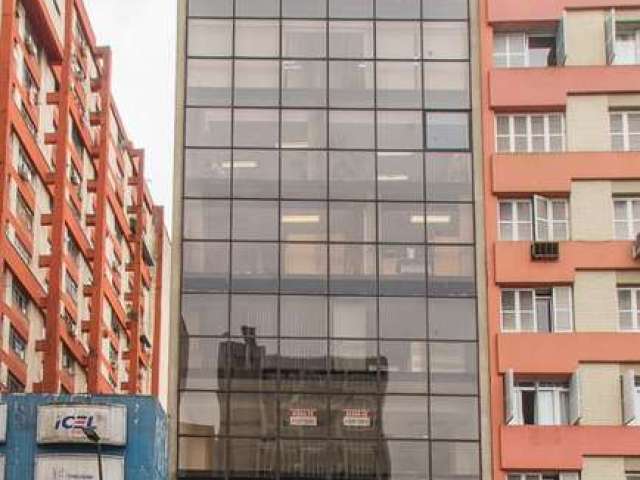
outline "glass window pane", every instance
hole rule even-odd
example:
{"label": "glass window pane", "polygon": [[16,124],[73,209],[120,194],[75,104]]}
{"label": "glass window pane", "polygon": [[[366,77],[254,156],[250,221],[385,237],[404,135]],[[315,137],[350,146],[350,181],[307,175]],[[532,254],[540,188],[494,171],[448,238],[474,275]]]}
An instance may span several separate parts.
{"label": "glass window pane", "polygon": [[278,340],[256,339],[252,331],[247,331],[243,339],[233,339],[226,344],[229,367],[227,373],[229,380],[229,390],[259,392],[272,391],[276,390],[276,381],[278,350]]}
{"label": "glass window pane", "polygon": [[428,261],[429,293],[434,296],[466,296],[475,294],[475,260],[473,247],[441,246],[428,248]]}
{"label": "glass window pane", "polygon": [[226,106],[231,104],[231,61],[226,60],[189,59],[187,67],[187,97],[186,104],[195,106]]}
{"label": "glass window pane", "polygon": [[381,466],[382,478],[387,478],[395,480],[424,479],[430,478],[429,469],[429,442],[392,441],[387,441],[386,444],[389,457],[388,463],[383,461]]}
{"label": "glass window pane", "polygon": [[281,147],[286,149],[291,148],[326,148],[327,141],[326,130],[326,110],[282,110],[282,140]]}
{"label": "glass window pane", "polygon": [[185,138],[185,142],[186,146],[198,147],[217,146],[230,146],[231,142],[231,113],[229,109],[191,108],[187,108],[185,114],[185,127],[186,131]]}
{"label": "glass window pane", "polygon": [[329,144],[330,148],[359,149],[374,148],[374,111],[335,111],[330,111],[330,139]]}
{"label": "glass window pane", "polygon": [[420,60],[421,54],[419,22],[378,22],[376,25],[376,54],[377,58],[412,59]]}
{"label": "glass window pane", "polygon": [[426,287],[425,282],[425,250],[423,246],[416,245],[408,246],[399,245],[395,246],[384,245],[386,246],[379,246],[379,270],[380,280],[379,291],[381,295],[424,295]]}
{"label": "glass window pane", "polygon": [[283,17],[298,17],[302,18],[309,17],[326,17],[326,0],[282,0]]}
{"label": "glass window pane", "polygon": [[424,205],[416,203],[395,203],[379,203],[378,208],[379,242],[386,242],[424,243],[425,236],[424,215]]}
{"label": "glass window pane", "polygon": [[259,198],[275,198],[278,194],[278,151],[246,150],[233,150],[233,195],[236,197]]}
{"label": "glass window pane", "polygon": [[376,0],[376,18],[391,18],[395,19],[412,18],[420,18],[420,0]]}
{"label": "glass window pane", "polygon": [[333,18],[371,18],[373,15],[373,0],[329,0],[329,16]]}
{"label": "glass window pane", "polygon": [[473,340],[477,338],[476,329],[476,308],[475,299],[469,298],[429,298],[428,303],[429,337],[435,339],[460,340]]}
{"label": "glass window pane", "polygon": [[422,113],[417,111],[377,111],[378,118],[377,133],[378,148],[383,149],[403,150],[412,149],[423,149]]}
{"label": "glass window pane", "polygon": [[327,241],[327,206],[326,202],[283,201],[281,204],[281,241]]}
{"label": "glass window pane", "polygon": [[226,352],[223,346],[226,342],[224,340],[211,338],[181,338],[181,365],[180,388],[185,389],[213,390],[225,387],[225,375],[224,371],[226,362],[224,357]]}
{"label": "glass window pane", "polygon": [[278,202],[274,201],[250,201],[238,200],[233,202],[233,238],[237,240],[278,240]]}
{"label": "glass window pane", "polygon": [[236,60],[235,65],[235,92],[234,101],[236,106],[277,106],[279,102],[279,61],[255,60]]}
{"label": "glass window pane", "polygon": [[227,439],[228,445],[228,471],[237,472],[243,472],[244,478],[251,478],[267,480],[276,478],[275,469],[266,466],[277,464],[277,451],[275,442],[263,439]]}
{"label": "glass window pane", "polygon": [[308,340],[292,339],[280,341],[281,351],[279,366],[281,385],[281,390],[302,392],[306,391],[313,392],[327,392],[327,340]]}
{"label": "glass window pane", "polygon": [[431,392],[435,394],[477,394],[477,349],[474,343],[449,343],[430,343],[430,384]]}
{"label": "glass window pane", "polygon": [[377,87],[377,107],[402,108],[419,108],[422,102],[420,62],[377,61],[376,65]]}
{"label": "glass window pane", "polygon": [[228,239],[230,226],[229,217],[229,201],[223,200],[192,200],[184,199],[184,227],[184,238],[189,239]]}
{"label": "glass window pane", "polygon": [[213,197],[224,197],[229,196],[230,191],[231,155],[229,150],[216,150],[188,149],[185,151],[184,174],[184,196],[204,197],[208,196]]}
{"label": "glass window pane", "polygon": [[360,200],[369,199],[375,199],[375,158],[372,152],[343,152],[335,151],[330,153],[329,164],[330,193],[329,191],[330,198],[351,199],[356,199]]}
{"label": "glass window pane", "polygon": [[233,16],[233,0],[190,0],[189,3],[188,16]]}
{"label": "glass window pane", "polygon": [[315,151],[281,151],[282,175],[281,195],[285,198],[312,198],[319,199],[326,198],[328,186],[327,181],[327,153]]}
{"label": "glass window pane", "polygon": [[330,247],[330,292],[336,294],[376,295],[377,291],[376,286],[377,281],[376,274],[376,249],[374,245],[346,245],[332,244]]}
{"label": "glass window pane", "polygon": [[477,398],[473,397],[432,397],[430,400],[431,433],[434,438],[445,439],[473,440],[478,439],[479,422],[478,417]]}
{"label": "glass window pane", "polygon": [[228,323],[228,296],[223,294],[190,294],[182,296],[182,301],[181,305],[182,313],[182,318],[184,322],[184,335],[225,335],[229,332]]}
{"label": "glass window pane", "polygon": [[330,241],[335,242],[375,242],[376,238],[376,209],[374,203],[356,202],[330,202]]}
{"label": "glass window pane", "polygon": [[377,338],[377,312],[376,299],[372,297],[332,297],[330,300],[330,336],[336,338]]}
{"label": "glass window pane", "polygon": [[288,293],[321,293],[326,292],[327,286],[327,246],[315,244],[281,244],[281,291]]}
{"label": "glass window pane", "polygon": [[183,291],[187,292],[228,291],[229,261],[229,243],[221,243],[184,242],[183,247],[183,263],[182,270],[183,280],[182,285]]}
{"label": "glass window pane", "polygon": [[232,46],[233,24],[231,20],[215,20],[193,19],[188,21],[188,41],[187,52],[189,56],[230,56],[232,52]]}
{"label": "glass window pane", "polygon": [[327,436],[329,431],[329,403],[327,395],[307,394],[280,394],[280,434],[283,436],[303,438],[322,437]]}
{"label": "glass window pane", "polygon": [[479,472],[480,464],[478,443],[467,443],[439,442],[437,443],[432,443],[432,480],[451,480],[459,478],[464,478],[467,480],[479,480],[480,476]]}
{"label": "glass window pane", "polygon": [[181,475],[210,475],[214,478],[224,477],[224,468],[226,441],[217,437],[179,437],[179,451],[178,468]]}
{"label": "glass window pane", "polygon": [[322,58],[326,56],[326,22],[318,21],[306,21],[298,20],[294,21],[284,20],[282,23],[282,41],[283,57],[297,57]]}
{"label": "glass window pane", "polygon": [[427,344],[423,341],[404,342],[396,341],[384,341],[380,343],[382,391],[389,393],[427,393]]}
{"label": "glass window pane", "polygon": [[464,22],[423,22],[423,54],[425,59],[468,59],[468,35],[467,24]]}
{"label": "glass window pane", "polygon": [[377,369],[378,363],[377,342],[365,340],[334,340],[330,341],[331,381],[330,387],[333,392],[359,392],[374,393],[377,388]]}
{"label": "glass window pane", "polygon": [[379,297],[379,309],[380,337],[385,338],[396,338],[400,339],[421,338],[426,338],[427,321],[426,302],[424,298],[412,297],[405,298],[401,297]]}
{"label": "glass window pane", "polygon": [[329,63],[329,70],[330,74],[329,81],[329,101],[331,106],[336,107],[373,107],[374,103],[374,68],[372,62],[352,61],[333,61]]}
{"label": "glass window pane", "polygon": [[432,149],[468,149],[470,140],[469,121],[469,117],[467,113],[435,112],[431,112],[426,114],[427,128],[427,148]]}
{"label": "glass window pane", "polygon": [[466,19],[468,14],[468,9],[467,0],[423,0],[423,18],[434,19]]}
{"label": "glass window pane", "polygon": [[265,147],[272,148],[278,145],[279,117],[278,110],[254,109],[234,109],[234,145],[237,147]]}
{"label": "glass window pane", "polygon": [[262,337],[265,336],[275,336],[277,333],[277,297],[269,295],[240,295],[236,294],[231,296],[231,335],[243,337],[252,336]]}
{"label": "glass window pane", "polygon": [[278,245],[266,243],[234,243],[232,246],[232,291],[239,292],[278,292]]}
{"label": "glass window pane", "polygon": [[[375,438],[379,435],[380,427],[380,417],[378,405],[378,397],[375,395],[332,395],[330,403],[332,430],[332,436],[339,438]],[[362,439],[356,444],[351,444],[355,447],[369,452],[369,442],[363,444]],[[362,472],[364,465],[358,464],[349,467]],[[367,468],[373,470],[375,463]],[[370,459],[375,460],[375,457]]]}
{"label": "glass window pane", "polygon": [[469,80],[469,66],[467,63],[455,62],[427,62],[424,67],[425,108],[436,109],[447,109],[470,108]]}
{"label": "glass window pane", "polygon": [[427,204],[427,241],[431,243],[472,243],[474,238],[473,232],[474,224],[473,209],[471,204]]}
{"label": "glass window pane", "polygon": [[377,156],[378,164],[378,198],[385,200],[407,200],[420,201],[423,197],[423,165],[421,153],[405,152],[378,152]]}
{"label": "glass window pane", "polygon": [[322,440],[309,440],[305,438],[293,440],[280,440],[280,462],[279,466],[281,478],[307,478],[311,475],[317,475],[322,478],[326,477],[328,473],[330,465],[331,457],[327,442]]}
{"label": "glass window pane", "polygon": [[429,153],[425,155],[425,167],[427,200],[456,201],[472,201],[472,168],[471,155],[464,153]]}
{"label": "glass window pane", "polygon": [[334,21],[329,23],[329,53],[332,58],[350,58],[354,59],[361,58],[369,58],[373,57],[373,22],[342,21],[338,22]]}
{"label": "glass window pane", "polygon": [[327,328],[327,299],[323,296],[302,296],[298,295],[292,296],[282,295],[280,299],[281,331],[281,336],[300,337],[325,337],[328,335]]}
{"label": "glass window pane", "polygon": [[235,13],[238,17],[246,16],[251,17],[279,17],[279,0],[236,0]]}
{"label": "glass window pane", "polygon": [[180,393],[179,408],[180,421],[179,426],[179,433],[189,435],[200,435],[213,437],[221,431],[221,407],[218,393],[210,392],[196,392],[190,391]]}
{"label": "glass window pane", "polygon": [[326,62],[322,61],[283,60],[282,65],[282,106],[325,106],[327,94],[326,89],[327,82],[326,69]]}
{"label": "glass window pane", "polygon": [[235,26],[235,53],[238,56],[251,57],[277,57],[279,54],[279,22],[268,20],[237,20]]}
{"label": "glass window pane", "polygon": [[399,437],[409,437],[425,439],[428,438],[428,397],[424,396],[384,396],[382,402],[382,420],[384,427],[383,435],[388,438]]}
{"label": "glass window pane", "polygon": [[277,398],[275,394],[267,394],[263,393],[259,395],[251,393],[234,393],[228,395],[226,398],[228,402],[229,414],[225,415],[226,427],[230,435],[239,436],[275,436],[277,429],[277,415],[276,410],[277,402]]}

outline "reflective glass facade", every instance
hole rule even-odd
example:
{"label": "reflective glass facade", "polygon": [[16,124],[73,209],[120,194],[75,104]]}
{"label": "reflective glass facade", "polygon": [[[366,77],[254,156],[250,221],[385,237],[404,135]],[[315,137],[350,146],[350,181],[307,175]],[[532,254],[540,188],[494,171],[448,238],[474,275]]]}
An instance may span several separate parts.
{"label": "reflective glass facade", "polygon": [[383,479],[480,479],[478,371],[468,9],[466,0],[191,0],[187,12],[183,191],[182,274],[178,441],[180,478]]}

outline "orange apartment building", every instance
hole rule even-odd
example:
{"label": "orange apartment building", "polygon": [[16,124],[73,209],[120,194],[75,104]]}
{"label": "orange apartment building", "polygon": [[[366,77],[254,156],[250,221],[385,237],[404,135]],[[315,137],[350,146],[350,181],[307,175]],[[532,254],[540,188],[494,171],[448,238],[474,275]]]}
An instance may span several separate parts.
{"label": "orange apartment building", "polygon": [[160,387],[160,352],[163,284],[167,277],[168,244],[161,207],[155,206],[144,179],[145,152],[132,146],[111,93],[111,51],[97,45],[82,0],[1,0],[0,7],[0,219],[2,231],[0,238],[0,390],[7,392],[158,394]]}
{"label": "orange apartment building", "polygon": [[637,480],[640,476],[640,267],[636,237],[640,230],[640,4],[636,0],[481,0],[480,13],[487,280],[493,477],[497,480],[576,479]]}

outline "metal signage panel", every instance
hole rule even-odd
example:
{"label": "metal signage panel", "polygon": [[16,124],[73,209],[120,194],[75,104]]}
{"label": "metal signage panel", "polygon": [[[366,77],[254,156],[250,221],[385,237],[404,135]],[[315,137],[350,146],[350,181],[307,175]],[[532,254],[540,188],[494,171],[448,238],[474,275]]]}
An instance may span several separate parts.
{"label": "metal signage panel", "polygon": [[[36,457],[35,476],[35,480],[99,480],[98,460],[96,455],[87,454],[67,455],[59,455],[40,455]],[[124,457],[103,456],[102,460],[103,472],[103,478],[110,480],[124,480]]]}
{"label": "metal signage panel", "polygon": [[39,444],[80,443],[92,443],[85,435],[83,428],[93,428],[99,436],[102,444],[121,446],[126,446],[126,430],[127,410],[125,405],[91,405],[87,404],[77,405],[51,404],[53,405],[43,405],[38,407],[37,431],[37,440]]}
{"label": "metal signage panel", "polygon": [[6,442],[7,422],[7,408],[8,410],[7,404],[0,404],[0,443]]}

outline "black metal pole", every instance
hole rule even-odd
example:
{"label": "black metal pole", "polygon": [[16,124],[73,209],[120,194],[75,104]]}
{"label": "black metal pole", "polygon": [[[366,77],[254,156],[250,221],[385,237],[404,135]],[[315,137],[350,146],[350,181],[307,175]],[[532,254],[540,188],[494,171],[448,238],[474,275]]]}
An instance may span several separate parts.
{"label": "black metal pole", "polygon": [[98,461],[98,466],[99,480],[103,480],[103,476],[102,457],[102,451],[100,442],[96,442],[97,453]]}

